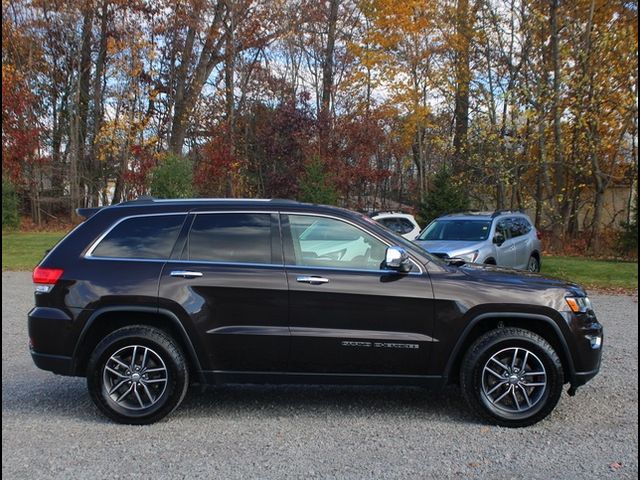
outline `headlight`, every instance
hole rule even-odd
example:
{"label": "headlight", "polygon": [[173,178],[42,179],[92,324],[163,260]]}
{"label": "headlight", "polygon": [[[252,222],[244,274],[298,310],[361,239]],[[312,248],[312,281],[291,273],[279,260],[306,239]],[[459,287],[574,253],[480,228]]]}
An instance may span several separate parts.
{"label": "headlight", "polygon": [[592,309],[592,305],[588,297],[564,297],[571,310],[575,313],[584,313],[587,311]]}
{"label": "headlight", "polygon": [[459,258],[465,261],[465,262],[472,263],[477,259],[478,255],[478,250],[474,251],[461,254],[455,255],[455,258]]}

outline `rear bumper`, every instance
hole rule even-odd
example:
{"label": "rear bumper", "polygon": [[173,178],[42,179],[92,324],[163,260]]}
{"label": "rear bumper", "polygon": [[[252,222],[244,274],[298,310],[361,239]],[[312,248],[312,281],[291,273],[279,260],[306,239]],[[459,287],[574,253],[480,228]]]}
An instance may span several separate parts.
{"label": "rear bumper", "polygon": [[57,374],[69,376],[73,376],[73,365],[72,358],[64,356],[39,353],[34,351],[31,351],[32,358],[36,366],[40,369],[50,371]]}
{"label": "rear bumper", "polygon": [[41,369],[64,375],[73,375],[73,363],[68,344],[69,333],[72,322],[71,317],[65,312],[59,309],[46,307],[35,307],[28,313],[28,325],[30,352],[35,365]]}

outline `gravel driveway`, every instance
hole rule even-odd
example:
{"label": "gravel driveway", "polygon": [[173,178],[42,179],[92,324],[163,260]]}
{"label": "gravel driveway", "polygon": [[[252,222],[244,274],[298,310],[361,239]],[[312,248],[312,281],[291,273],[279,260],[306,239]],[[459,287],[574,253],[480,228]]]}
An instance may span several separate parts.
{"label": "gravel driveway", "polygon": [[26,315],[32,304],[32,288],[29,273],[3,272],[2,279],[2,473],[4,478],[221,478],[581,478],[638,478],[638,300],[628,296],[592,295],[594,305],[605,330],[605,350],[601,373],[572,398],[564,394],[556,410],[544,421],[530,428],[514,430],[484,425],[469,413],[456,387],[434,394],[417,388],[363,387],[277,387],[239,386],[215,388],[206,392],[190,391],[181,407],[158,425],[136,427],[117,425],[104,419],[90,401],[83,379],[58,376],[35,368],[27,351]]}

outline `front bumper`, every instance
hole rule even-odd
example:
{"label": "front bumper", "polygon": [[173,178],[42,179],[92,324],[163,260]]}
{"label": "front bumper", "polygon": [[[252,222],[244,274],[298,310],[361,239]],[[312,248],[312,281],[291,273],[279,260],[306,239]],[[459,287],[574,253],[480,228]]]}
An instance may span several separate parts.
{"label": "front bumper", "polygon": [[598,321],[592,310],[584,314],[572,315],[570,319],[569,324],[575,339],[574,352],[574,371],[571,376],[570,381],[573,390],[578,387],[583,385],[596,376],[600,369],[602,357],[602,351],[604,342],[603,327]]}

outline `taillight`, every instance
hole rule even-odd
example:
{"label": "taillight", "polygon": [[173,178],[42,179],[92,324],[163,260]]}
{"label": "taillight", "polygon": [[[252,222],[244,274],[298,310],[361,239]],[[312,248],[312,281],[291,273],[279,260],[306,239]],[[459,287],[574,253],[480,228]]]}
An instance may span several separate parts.
{"label": "taillight", "polygon": [[32,275],[33,283],[38,284],[55,285],[60,278],[63,274],[63,269],[52,268],[36,267],[34,270]]}
{"label": "taillight", "polygon": [[541,232],[536,230],[536,235],[538,240],[542,240],[542,236]]}

